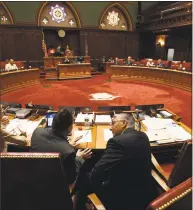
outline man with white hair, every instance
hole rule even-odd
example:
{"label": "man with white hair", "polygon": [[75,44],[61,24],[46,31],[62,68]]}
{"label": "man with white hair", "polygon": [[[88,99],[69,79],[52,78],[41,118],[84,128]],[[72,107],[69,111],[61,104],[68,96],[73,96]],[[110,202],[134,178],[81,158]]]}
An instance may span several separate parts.
{"label": "man with white hair", "polygon": [[[145,209],[146,207],[153,198],[153,191],[151,171],[151,150],[148,137],[144,132],[138,131],[134,129],[134,121],[132,116],[122,113],[120,114],[116,114],[112,119],[112,128],[113,137],[108,141],[107,146],[101,158],[96,164],[92,170],[89,177],[91,185],[90,192],[93,191],[98,195],[107,209],[116,210],[125,210],[123,209],[132,210]],[[84,185],[83,191],[86,186]],[[82,193],[86,194],[85,192]]]}
{"label": "man with white hair", "polygon": [[16,64],[14,64],[14,60],[12,59],[10,59],[8,64],[5,65],[5,70],[7,71],[14,70],[18,70],[18,68]]}
{"label": "man with white hair", "polygon": [[152,67],[156,65],[153,63],[153,59],[149,59],[147,63],[146,64],[147,67]]}

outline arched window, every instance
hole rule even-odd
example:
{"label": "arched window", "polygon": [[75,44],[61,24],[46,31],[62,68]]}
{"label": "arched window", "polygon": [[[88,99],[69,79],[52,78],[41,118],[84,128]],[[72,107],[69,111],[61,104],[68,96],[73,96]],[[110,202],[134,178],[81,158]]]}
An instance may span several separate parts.
{"label": "arched window", "polygon": [[6,6],[4,2],[0,2],[0,24],[12,24],[14,23],[13,18],[10,12]]}
{"label": "arched window", "polygon": [[119,30],[128,31],[132,31],[132,22],[130,16],[127,11],[122,5],[118,3],[113,3],[115,4],[112,4],[106,8],[101,17],[100,22],[99,28],[109,30]]}
{"label": "arched window", "polygon": [[79,17],[75,9],[70,2],[45,2],[41,7],[38,14],[38,25],[41,26],[61,27],[74,28],[80,28],[81,26],[80,18]]}

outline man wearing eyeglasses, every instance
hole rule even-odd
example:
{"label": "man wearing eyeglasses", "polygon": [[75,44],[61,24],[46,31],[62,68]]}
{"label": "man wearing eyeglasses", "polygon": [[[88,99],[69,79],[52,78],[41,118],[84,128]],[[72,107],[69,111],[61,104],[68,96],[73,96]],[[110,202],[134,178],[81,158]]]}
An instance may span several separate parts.
{"label": "man wearing eyeglasses", "polygon": [[107,209],[116,210],[128,210],[132,210],[145,209],[146,207],[153,198],[152,196],[153,190],[152,184],[151,169],[151,151],[150,147],[149,140],[146,134],[140,131],[134,130],[134,121],[132,116],[126,114],[120,113],[122,114],[116,114],[112,119],[112,123],[111,127],[113,135],[113,137],[108,141],[107,146],[100,160],[96,164],[93,168],[89,176],[91,185],[90,191],[94,191],[100,198]]}

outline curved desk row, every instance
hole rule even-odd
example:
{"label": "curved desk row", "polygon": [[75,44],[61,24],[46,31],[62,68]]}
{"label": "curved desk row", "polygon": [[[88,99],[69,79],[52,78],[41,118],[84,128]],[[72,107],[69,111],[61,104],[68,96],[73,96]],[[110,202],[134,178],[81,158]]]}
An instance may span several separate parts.
{"label": "curved desk row", "polygon": [[155,83],[161,83],[161,84],[173,86],[179,88],[190,91],[192,90],[192,73],[183,71],[167,69],[162,69],[153,67],[149,67],[129,66],[123,66],[111,65],[111,66],[107,72],[111,75],[111,79],[128,79],[145,81]]}
{"label": "curved desk row", "polygon": [[27,70],[8,71],[10,72],[1,73],[0,76],[1,84],[0,82],[1,94],[3,94],[15,90],[29,86],[37,84],[40,84],[40,78],[39,69],[26,69]]}

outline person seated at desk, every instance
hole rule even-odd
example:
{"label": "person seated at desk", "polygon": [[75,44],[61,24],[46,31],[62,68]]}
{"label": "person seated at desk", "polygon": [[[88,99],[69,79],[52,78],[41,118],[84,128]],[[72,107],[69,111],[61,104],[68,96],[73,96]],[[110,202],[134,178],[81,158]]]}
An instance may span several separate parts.
{"label": "person seated at desk", "polygon": [[56,51],[55,55],[58,56],[64,56],[65,52],[65,50],[64,46],[60,44],[57,48]]}
{"label": "person seated at desk", "polygon": [[4,128],[5,128],[8,123],[9,125],[9,120],[7,116],[4,116],[2,105],[0,105],[0,152],[6,152],[7,150],[7,144],[11,143],[12,144],[23,145],[23,146],[27,145],[28,141],[27,142],[26,134],[22,133],[22,135],[14,135],[7,132]]}
{"label": "person seated at desk", "polygon": [[152,67],[156,65],[153,63],[153,59],[149,59],[147,63],[146,64],[147,67]]}
{"label": "person seated at desk", "polygon": [[68,44],[65,51],[65,55],[68,56],[72,56],[72,54],[71,49],[70,51]]}
{"label": "person seated at desk", "polygon": [[107,209],[116,210],[122,210],[145,209],[146,207],[153,198],[155,191],[151,174],[152,163],[151,162],[151,149],[148,137],[145,133],[134,129],[134,121],[131,115],[121,113],[113,116],[111,126],[113,137],[109,139],[105,150],[102,156],[92,169],[90,173],[80,175],[77,180],[77,185],[75,185],[76,192],[75,195],[75,210],[83,209],[84,199],[87,193],[95,192],[100,198]]}
{"label": "person seated at desk", "polygon": [[82,137],[83,136],[78,137],[74,140],[68,141],[68,136],[71,135],[73,126],[73,117],[72,113],[73,112],[68,109],[63,109],[56,113],[55,115],[52,123],[52,127],[50,128],[36,128],[32,135],[31,140],[31,152],[59,152],[61,155],[61,159],[62,165],[68,180],[69,184],[71,184],[75,181],[76,177],[76,176],[84,162],[84,159],[86,159],[90,158],[92,154],[91,150],[87,148],[83,150],[78,150],[75,154],[75,151],[74,146],[78,146],[77,141],[81,139]]}
{"label": "person seated at desk", "polygon": [[130,56],[128,56],[127,61],[124,63],[127,65],[132,65],[133,63],[132,57]]}
{"label": "person seated at desk", "polygon": [[64,64],[69,64],[70,62],[67,56],[65,56],[64,59]]}
{"label": "person seated at desk", "polygon": [[50,46],[48,49],[48,56],[54,56],[56,52],[55,48],[51,45]]}
{"label": "person seated at desk", "polygon": [[163,64],[161,59],[158,59],[157,63],[157,67],[160,68],[164,68],[165,67],[164,64]]}
{"label": "person seated at desk", "polygon": [[5,71],[16,70],[18,70],[18,68],[16,64],[14,64],[14,60],[12,59],[10,59],[8,64],[5,65]]}
{"label": "person seated at desk", "polygon": [[114,63],[114,61],[112,57],[110,57],[107,62]]}
{"label": "person seated at desk", "polygon": [[115,64],[116,65],[120,65],[120,62],[117,56],[115,59],[114,65]]}
{"label": "person seated at desk", "polygon": [[187,69],[185,67],[186,61],[181,61],[181,64],[179,65],[178,70],[186,71],[185,70]]}

